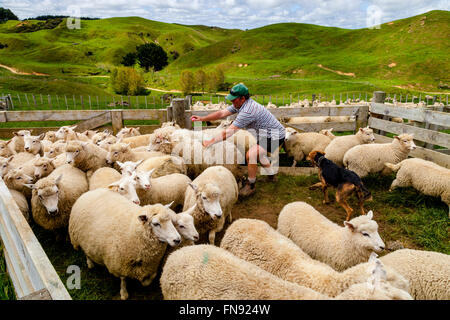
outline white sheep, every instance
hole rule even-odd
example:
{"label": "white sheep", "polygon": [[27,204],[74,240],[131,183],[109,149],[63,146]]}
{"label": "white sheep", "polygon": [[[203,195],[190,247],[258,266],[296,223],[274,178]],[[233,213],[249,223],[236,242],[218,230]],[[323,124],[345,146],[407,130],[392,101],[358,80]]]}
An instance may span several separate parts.
{"label": "white sheep", "polygon": [[331,141],[330,138],[323,134],[313,132],[299,133],[295,129],[291,128],[286,128],[285,149],[288,155],[293,157],[294,159],[292,167],[295,167],[298,161],[302,161],[311,151],[315,150],[324,152],[325,148],[328,146]]}
{"label": "white sheep", "polygon": [[35,160],[34,161],[34,170],[33,174],[35,179],[40,179],[46,177],[52,172],[53,172],[56,167],[53,159],[45,157],[40,157]]}
{"label": "white sheep", "polygon": [[121,162],[131,161],[135,162],[139,160],[144,160],[156,156],[162,156],[165,154],[158,152],[136,152],[132,151],[129,143],[122,143],[118,142],[118,143],[111,145],[108,151],[106,157],[106,163],[109,165],[114,165],[116,169],[120,169],[116,162],[118,161]]}
{"label": "white sheep", "polygon": [[10,189],[16,190],[24,195],[27,199],[31,199],[31,190],[25,186],[27,184],[31,184],[34,182],[34,178],[30,176],[25,174],[22,169],[17,168],[9,170],[4,176],[3,179],[6,186]]}
{"label": "white sheep", "polygon": [[32,160],[37,156],[27,152],[19,152],[21,153],[14,154],[12,157],[12,158],[9,163],[9,167],[12,169],[17,168],[23,165],[31,160]]}
{"label": "white sheep", "polygon": [[59,140],[63,140],[67,142],[70,141],[77,140],[86,142],[90,142],[91,140],[86,136],[78,133],[74,131],[77,126],[77,125],[71,127],[67,126],[63,126],[58,129],[55,134],[56,138]]}
{"label": "white sheep", "polygon": [[13,156],[9,156],[11,157],[0,157],[0,178],[4,178],[3,177],[10,169],[13,169],[10,167],[10,163],[13,158]]}
{"label": "white sheep", "polygon": [[390,173],[390,169],[383,165],[387,162],[396,164],[407,158],[410,151],[415,149],[416,145],[414,144],[412,135],[406,134],[402,134],[393,138],[392,143],[378,144],[373,144],[359,145],[352,148],[347,151],[344,156],[343,161],[344,166],[353,171],[361,178],[366,177],[368,174],[373,173],[382,172],[383,174]]}
{"label": "white sheep", "polygon": [[129,128],[125,127],[121,129],[116,135],[117,138],[126,138],[130,137],[139,136],[141,135],[140,130],[139,132],[140,127],[131,127]]}
{"label": "white sheep", "polygon": [[155,169],[152,174],[152,178],[157,178],[166,175],[176,173],[186,174],[187,172],[186,166],[183,159],[180,157],[169,155],[163,155],[165,156],[160,156],[148,158],[138,165],[137,170],[146,172],[152,170],[150,169]]}
{"label": "white sheep", "polygon": [[30,222],[30,217],[28,201],[22,193],[18,191],[13,189],[9,189],[9,191],[12,197],[16,203],[19,209],[27,221]]}
{"label": "white sheep", "polygon": [[101,132],[97,132],[96,134],[92,136],[91,140],[93,144],[99,145],[99,141],[100,142],[106,138],[112,135],[111,134],[109,131],[110,130],[105,129],[105,130]]}
{"label": "white sheep", "polygon": [[333,139],[325,149],[326,158],[332,161],[336,164],[342,166],[345,153],[351,148],[357,145],[364,144],[372,143],[375,139],[373,134],[373,130],[368,127],[364,128],[360,128],[356,134],[354,135],[340,136]]}
{"label": "white sheep", "polygon": [[[210,245],[196,245],[181,248],[171,254],[163,268],[160,280],[161,289],[165,300],[184,300],[188,299],[201,300],[209,300],[213,299],[228,300],[315,300],[332,299],[332,298],[306,287],[281,279],[249,262],[240,259],[224,249]],[[408,293],[392,286],[385,280],[384,270],[381,264],[375,262],[375,267],[371,268],[372,275],[368,282],[356,284],[336,297],[336,299],[412,299]]]}
{"label": "white sheep", "polygon": [[94,263],[105,266],[111,274],[121,279],[121,286],[120,293],[121,299],[127,299],[126,278],[133,278],[139,280],[143,286],[150,285],[157,273],[158,267],[168,244],[174,246],[180,243],[181,239],[170,218],[170,209],[160,204],[141,207],[112,191],[102,188],[86,192],[80,197],[74,205],[71,212],[69,224],[69,233],[72,245],[76,249],[81,248],[86,255],[88,267],[92,268]]}
{"label": "white sheep", "polygon": [[152,136],[155,136],[152,134],[144,134],[146,135],[142,135],[130,137],[122,139],[122,142],[126,144],[130,144],[131,148],[134,148],[143,146],[147,146],[150,144],[150,140]]}
{"label": "white sheep", "polygon": [[57,142],[56,131],[48,131],[45,133],[44,140],[45,140],[49,141],[53,143]]}
{"label": "white sheep", "polygon": [[214,244],[216,232],[220,232],[224,225],[226,216],[231,224],[232,218],[231,211],[238,198],[238,186],[236,180],[231,172],[223,166],[214,166],[206,169],[190,184],[186,191],[183,210],[185,211],[196,203],[197,207],[193,214],[196,228],[199,234],[203,234],[208,233],[209,244]]}
{"label": "white sheep", "polygon": [[15,154],[17,153],[13,150],[12,151],[11,144],[12,140],[6,141],[0,140],[0,156],[3,157],[9,157]]}
{"label": "white sheep", "polygon": [[14,153],[24,152],[24,137],[26,136],[30,136],[32,131],[28,130],[21,130],[17,132],[13,132],[14,136],[10,141],[9,147],[13,152]]}
{"label": "white sheep", "polygon": [[[361,263],[342,272],[338,272],[326,264],[311,258],[291,240],[275,230],[267,222],[256,219],[246,219],[240,218],[228,227],[221,241],[220,246],[240,258],[252,263],[282,279],[302,285],[324,294],[334,297],[338,295],[354,284],[366,282],[370,275],[367,270],[371,263]],[[390,268],[385,268],[387,273],[387,281],[397,288],[407,291],[409,287],[408,282],[405,278]]]}
{"label": "white sheep", "polygon": [[277,230],[295,243],[312,258],[326,263],[338,271],[342,271],[359,263],[367,261],[372,251],[379,252],[383,250],[385,245],[378,233],[378,225],[373,219],[373,214],[371,210],[365,215],[358,216],[349,221],[344,221],[344,228],[332,222],[311,206],[304,202],[293,202],[284,206],[279,215]]}
{"label": "white sheep", "polygon": [[333,128],[328,128],[330,129],[323,129],[319,131],[319,133],[324,135],[328,137],[332,140],[336,138],[336,137],[332,132]]}
{"label": "white sheep", "polygon": [[79,169],[87,173],[88,179],[96,169],[107,166],[107,152],[103,149],[89,142],[75,141],[69,141],[65,149],[66,162]]}
{"label": "white sheep", "polygon": [[423,194],[441,198],[441,200],[449,206],[449,218],[450,216],[450,170],[440,166],[432,162],[417,158],[410,158],[402,161],[397,164],[387,163],[384,164],[394,172],[397,172],[396,178],[392,183],[389,190],[391,191],[398,187],[406,187],[411,186]]}
{"label": "white sheep", "polygon": [[54,142],[51,146],[44,147],[44,157],[53,158],[54,158],[61,154],[65,152],[65,148],[67,144],[66,142],[58,140],[59,141]]}
{"label": "white sheep", "polygon": [[46,230],[51,230],[57,232],[61,230],[63,233],[68,225],[70,213],[73,205],[80,196],[88,190],[88,183],[85,173],[78,169],[66,164],[54,170],[48,177],[40,179],[34,184],[27,184],[27,187],[32,188],[32,197],[31,201],[32,215],[35,222]]}
{"label": "white sheep", "polygon": [[42,156],[44,155],[44,146],[41,141],[44,137],[46,133],[42,133],[42,134],[38,136],[34,136],[28,135],[23,137],[24,143],[24,150],[34,155],[38,154]]}
{"label": "white sheep", "polygon": [[[110,146],[118,142],[120,140],[115,137],[116,136],[110,135],[95,144],[107,151],[109,151]],[[144,148],[146,147],[142,147],[140,148]]]}
{"label": "white sheep", "polygon": [[403,275],[409,282],[411,295],[418,300],[450,300],[450,255],[436,252],[408,249],[399,249],[380,258],[383,263]]}

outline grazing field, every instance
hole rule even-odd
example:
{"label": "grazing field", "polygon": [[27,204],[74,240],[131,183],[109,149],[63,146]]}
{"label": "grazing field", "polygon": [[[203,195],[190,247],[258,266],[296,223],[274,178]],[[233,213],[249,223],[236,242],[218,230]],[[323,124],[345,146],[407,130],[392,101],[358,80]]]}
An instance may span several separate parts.
{"label": "grazing field", "polygon": [[[393,241],[399,241],[404,247],[417,249],[437,251],[450,254],[450,238],[448,232],[448,207],[438,199],[422,195],[411,188],[397,189],[391,193],[387,191],[394,177],[390,176],[385,177],[371,176],[363,180],[373,195],[373,201],[366,203],[365,210],[374,210],[374,219],[378,222],[380,234],[387,246],[386,254]],[[234,219],[243,218],[252,218],[264,220],[276,228],[278,215],[285,204],[296,201],[305,201],[312,205],[332,221],[342,225],[346,213],[334,200],[334,190],[330,191],[331,204],[327,205],[322,204],[323,196],[321,190],[308,190],[309,186],[318,181],[317,175],[292,177],[280,175],[278,183],[267,183],[262,176],[257,182],[257,192],[251,197],[240,201],[234,206],[232,214]],[[37,226],[33,226],[34,231],[62,280],[64,284],[69,276],[66,272],[68,265],[77,265],[81,267],[81,290],[68,290],[73,299],[119,299],[120,280],[109,274],[105,267],[97,266],[88,271],[84,254],[80,251],[75,251],[68,242],[55,242],[54,235]],[[142,287],[138,281],[129,280],[128,290],[130,294],[130,299],[162,299],[158,276],[149,287]],[[229,224],[227,223],[223,231],[217,235],[215,244],[219,244],[224,233]],[[351,198],[349,204],[355,208],[356,204],[355,198]],[[200,243],[206,243],[206,239],[200,239]]]}

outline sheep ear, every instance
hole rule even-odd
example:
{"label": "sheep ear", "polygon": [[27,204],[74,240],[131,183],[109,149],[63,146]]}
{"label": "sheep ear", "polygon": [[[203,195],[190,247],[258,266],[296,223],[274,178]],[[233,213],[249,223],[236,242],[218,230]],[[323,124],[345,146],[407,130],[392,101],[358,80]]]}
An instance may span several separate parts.
{"label": "sheep ear", "polygon": [[332,132],[333,130],[333,128],[331,128],[327,131]]}
{"label": "sheep ear", "polygon": [[108,189],[113,190],[117,187],[119,186],[119,181],[115,181],[117,182],[114,182],[108,185]]}
{"label": "sheep ear", "polygon": [[367,217],[371,220],[373,219],[373,211],[371,210],[367,213]]}
{"label": "sheep ear", "polygon": [[174,202],[174,201],[170,202],[169,204],[165,205],[166,208],[170,208],[171,206]]}
{"label": "sheep ear", "polygon": [[139,215],[138,218],[144,225],[148,220],[148,217],[145,215]]}
{"label": "sheep ear", "polygon": [[124,165],[125,164],[119,161],[116,161],[116,162],[119,166],[121,168],[122,170],[122,168]]}
{"label": "sheep ear", "polygon": [[135,165],[137,167],[145,160],[143,159],[139,160],[138,160]]}
{"label": "sheep ear", "polygon": [[43,133],[38,136],[38,140],[43,140],[45,136],[45,133]]}
{"label": "sheep ear", "polygon": [[17,132],[13,132],[14,135],[17,136],[18,136],[18,133]]}
{"label": "sheep ear", "polygon": [[355,229],[354,225],[352,223],[345,221],[344,220],[344,225],[347,227],[353,232]]}
{"label": "sheep ear", "polygon": [[140,127],[136,127],[135,129],[139,131]]}
{"label": "sheep ear", "polygon": [[56,185],[60,185],[58,184],[60,183],[63,176],[61,173],[56,179],[55,181]]}
{"label": "sheep ear", "polygon": [[154,169],[149,170],[147,173],[149,177],[151,177],[153,173],[156,169],[157,168],[152,168]]}
{"label": "sheep ear", "polygon": [[107,134],[110,134],[110,131],[107,129],[106,128],[103,132]]}
{"label": "sheep ear", "polygon": [[127,148],[131,146],[131,143],[128,143],[125,145]]}
{"label": "sheep ear", "polygon": [[9,163],[12,159],[13,161],[14,156],[11,156],[7,158],[7,162]]}
{"label": "sheep ear", "polygon": [[76,125],[72,127],[68,127],[72,130],[75,130],[77,127],[77,125]]}
{"label": "sheep ear", "polygon": [[187,210],[183,212],[181,212],[187,214],[192,215],[194,211],[197,206],[197,203],[195,203],[192,207]]}
{"label": "sheep ear", "polygon": [[35,185],[33,184],[25,184],[23,185],[31,189],[35,189]]}
{"label": "sheep ear", "polygon": [[196,186],[196,185],[192,183],[188,183],[191,188],[196,192],[198,191],[198,186]]}
{"label": "sheep ear", "polygon": [[400,140],[399,136],[395,136],[394,138],[398,140]]}
{"label": "sheep ear", "polygon": [[7,145],[13,141],[11,140],[10,140],[6,142],[6,146]]}
{"label": "sheep ear", "polygon": [[364,128],[360,128],[359,131],[362,132],[364,131]]}

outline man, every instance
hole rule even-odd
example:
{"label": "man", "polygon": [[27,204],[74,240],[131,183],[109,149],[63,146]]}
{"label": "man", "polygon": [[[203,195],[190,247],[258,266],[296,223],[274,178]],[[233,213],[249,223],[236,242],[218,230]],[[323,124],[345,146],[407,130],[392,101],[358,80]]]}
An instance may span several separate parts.
{"label": "man", "polygon": [[285,128],[281,124],[266,108],[250,98],[248,88],[242,84],[236,84],[230,91],[226,98],[232,101],[233,105],[224,110],[220,110],[203,117],[199,116],[192,116],[191,121],[210,121],[225,118],[234,113],[238,113],[237,117],[230,126],[212,139],[203,141],[203,146],[207,147],[213,144],[227,139],[240,129],[250,129],[249,131],[256,136],[257,144],[250,148],[246,154],[246,158],[248,165],[248,180],[246,184],[239,192],[239,196],[249,196],[255,192],[255,188],[257,169],[257,164],[258,158],[269,177],[269,181],[275,181],[274,171],[267,156],[268,152],[272,153],[284,143],[285,135]]}

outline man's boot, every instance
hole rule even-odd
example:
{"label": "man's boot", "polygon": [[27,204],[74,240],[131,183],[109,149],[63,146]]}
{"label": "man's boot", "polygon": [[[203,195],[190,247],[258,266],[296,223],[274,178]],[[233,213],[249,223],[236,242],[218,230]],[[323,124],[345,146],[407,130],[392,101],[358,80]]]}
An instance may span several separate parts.
{"label": "man's boot", "polygon": [[250,183],[248,180],[245,185],[239,192],[239,196],[244,197],[246,197],[252,194],[256,191],[255,184],[256,183]]}

